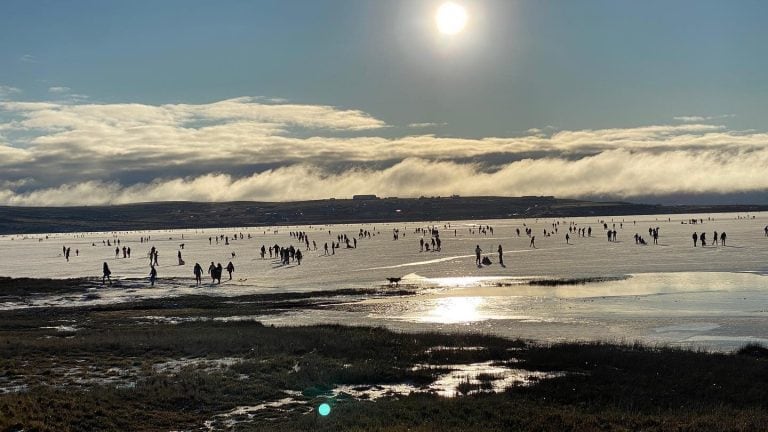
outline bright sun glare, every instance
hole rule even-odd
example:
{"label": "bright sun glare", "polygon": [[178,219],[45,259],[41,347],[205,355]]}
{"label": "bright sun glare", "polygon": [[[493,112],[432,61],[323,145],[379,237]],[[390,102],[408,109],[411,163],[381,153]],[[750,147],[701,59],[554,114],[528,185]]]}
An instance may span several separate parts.
{"label": "bright sun glare", "polygon": [[436,16],[436,22],[438,29],[442,34],[451,35],[459,33],[465,28],[468,17],[465,8],[453,2],[448,2],[443,4],[438,8]]}

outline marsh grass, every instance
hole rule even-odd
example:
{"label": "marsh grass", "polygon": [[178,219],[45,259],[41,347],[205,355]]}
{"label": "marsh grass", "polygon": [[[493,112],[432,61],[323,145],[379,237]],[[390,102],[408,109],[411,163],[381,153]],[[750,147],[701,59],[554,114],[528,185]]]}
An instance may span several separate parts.
{"label": "marsh grass", "polygon": [[[545,345],[478,334],[398,333],[376,328],[331,325],[298,327],[270,327],[247,321],[194,321],[175,324],[142,322],[137,316],[200,316],[260,313],[271,310],[268,296],[241,302],[200,296],[189,297],[86,308],[56,308],[0,312],[0,386],[26,385],[26,390],[0,395],[0,431],[159,431],[200,429],[205,421],[240,406],[252,406],[286,397],[285,389],[314,407],[328,399],[334,404],[332,414],[325,419],[298,411],[283,411],[236,427],[243,431],[395,431],[538,430],[542,431],[641,430],[768,430],[768,366],[765,347],[750,344],[732,355],[641,344],[569,343]],[[561,371],[566,373],[498,393],[480,391],[492,387],[495,375],[479,374],[476,382],[459,382],[459,391],[468,395],[451,399],[421,393],[369,401],[346,398],[329,399],[328,391],[341,384],[358,385],[409,383],[419,386],[431,383],[450,366],[490,361],[532,371]],[[157,369],[155,365],[174,359],[238,359],[230,367],[214,368],[190,361],[188,366],[173,371]],[[312,301],[335,301],[332,296],[276,296],[273,306],[285,307],[289,303],[312,307]],[[79,331],[65,332],[40,328],[65,322],[75,323]],[[116,378],[112,381],[76,381],[73,370],[97,378]]]}

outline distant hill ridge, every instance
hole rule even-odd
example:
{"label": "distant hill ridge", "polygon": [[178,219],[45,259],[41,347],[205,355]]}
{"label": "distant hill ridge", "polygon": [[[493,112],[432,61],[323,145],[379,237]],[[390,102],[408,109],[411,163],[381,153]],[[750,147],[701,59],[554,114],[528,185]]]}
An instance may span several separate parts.
{"label": "distant hill ridge", "polygon": [[0,234],[94,231],[116,231],[137,230],[315,224],[424,221],[477,219],[607,216],[658,214],[737,212],[768,211],[768,205],[692,205],[670,206],[621,202],[601,202],[545,197],[467,197],[377,198],[361,194],[354,199],[333,199],[287,202],[255,202],[245,201],[212,203],[190,202],[163,202],[102,206],[32,207],[0,206]]}

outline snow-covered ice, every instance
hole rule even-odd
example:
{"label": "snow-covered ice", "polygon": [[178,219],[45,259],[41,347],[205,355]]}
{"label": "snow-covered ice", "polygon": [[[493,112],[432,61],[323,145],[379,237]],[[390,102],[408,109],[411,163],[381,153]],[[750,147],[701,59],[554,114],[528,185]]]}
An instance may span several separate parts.
{"label": "snow-covered ice", "polygon": [[[100,277],[103,261],[111,267],[113,278],[122,279],[121,288],[94,288],[89,295],[50,296],[37,299],[30,305],[49,306],[112,302],[192,294],[231,296],[246,294],[386,286],[386,277],[403,277],[401,283],[420,292],[417,296],[371,299],[323,310],[265,317],[265,321],[280,324],[324,322],[383,325],[402,330],[418,329],[469,330],[548,340],[585,339],[636,340],[729,349],[751,341],[764,341],[768,334],[768,241],[763,230],[768,223],[768,213],[599,217],[559,219],[558,232],[544,237],[544,230],[553,231],[554,219],[529,219],[253,228],[0,236],[0,276],[47,278]],[[261,246],[300,244],[289,232],[304,231],[319,249],[304,252],[303,263],[283,266],[259,256]],[[225,279],[220,286],[210,284],[204,274],[204,287],[194,287],[192,267],[198,261],[206,270],[211,261],[225,265],[231,260],[236,268],[232,282]],[[420,252],[417,228],[435,225],[440,230],[441,252]],[[554,286],[525,284],[532,279],[577,279],[582,278],[609,278],[605,282]],[[323,255],[323,245],[335,240],[340,232],[358,240],[356,249],[340,248],[331,256]],[[149,261],[146,253],[152,245],[159,250],[158,282],[153,289],[148,285]],[[132,250],[132,258],[115,258],[115,245],[105,246],[102,242],[119,240]],[[569,246],[564,237],[572,221],[579,228],[592,227],[592,237],[581,237],[572,231]],[[474,248],[479,245],[495,264],[480,268],[475,265]],[[706,231],[709,246],[693,248],[691,233]],[[713,232],[727,232],[727,246],[711,246]],[[609,242],[600,220],[618,232],[618,242]],[[536,249],[530,248],[524,227],[531,227],[536,238]],[[660,227],[659,245],[653,245],[647,229]],[[493,226],[493,234],[469,233],[483,224]],[[497,264],[497,245],[503,245],[506,268]],[[229,236],[231,245],[217,244],[208,237]],[[636,245],[632,237],[636,232],[647,240],[648,246]],[[62,246],[71,247],[70,263],[62,255]],[[358,238],[360,229],[376,234],[371,238]],[[181,251],[186,265],[177,265],[177,252]],[[701,224],[680,223],[693,218],[704,220]],[[3,308],[28,306],[8,301]],[[400,240],[393,240],[393,229],[400,229]],[[152,241],[140,243],[139,238],[150,235]]]}

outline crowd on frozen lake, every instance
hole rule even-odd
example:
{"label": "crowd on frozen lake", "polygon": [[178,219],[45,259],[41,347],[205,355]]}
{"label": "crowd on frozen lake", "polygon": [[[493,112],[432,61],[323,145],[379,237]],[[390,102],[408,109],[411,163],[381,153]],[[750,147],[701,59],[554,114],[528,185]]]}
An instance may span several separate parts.
{"label": "crowd on frozen lake", "polygon": [[[712,331],[739,320],[741,330],[723,337],[732,342],[768,333],[763,322],[768,307],[768,213],[757,214],[655,215],[558,219],[523,219],[304,226],[244,227],[197,230],[160,230],[145,232],[58,233],[0,236],[3,276],[41,278],[104,278],[105,286],[88,299],[66,297],[42,300],[35,305],[69,305],[198,294],[232,296],[244,294],[358,288],[386,288],[391,281],[420,293],[417,301],[387,299],[387,307],[370,298],[371,309],[317,313],[305,319],[320,322],[380,323],[396,326],[427,323],[550,339],[608,336],[665,338],[670,332],[655,332],[655,328],[709,329],[707,334],[674,331],[678,341],[694,336],[714,338]],[[600,283],[554,287],[525,285],[528,280],[607,280]],[[674,321],[683,316],[694,319],[698,326]],[[4,308],[26,306],[9,303]]]}

